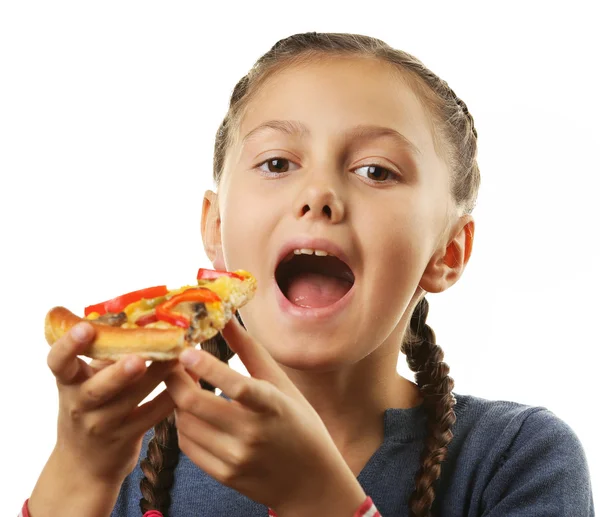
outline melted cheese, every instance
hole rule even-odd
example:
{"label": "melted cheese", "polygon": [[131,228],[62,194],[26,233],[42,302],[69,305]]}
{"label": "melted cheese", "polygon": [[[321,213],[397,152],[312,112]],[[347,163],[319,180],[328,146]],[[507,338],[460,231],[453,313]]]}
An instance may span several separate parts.
{"label": "melted cheese", "polygon": [[237,287],[242,280],[232,277],[223,276],[213,280],[198,280],[198,286],[207,288],[214,292],[222,299],[228,299],[231,293],[232,287]]}
{"label": "melted cheese", "polygon": [[[121,326],[123,328],[138,328],[135,322],[143,316],[150,314],[155,310],[156,306],[170,298],[187,290],[199,287],[207,288],[217,294],[221,300],[229,298],[233,289],[239,286],[240,280],[234,277],[223,276],[213,280],[198,280],[198,286],[188,285],[169,291],[167,295],[151,299],[142,299],[136,302],[129,304],[123,311],[127,315],[128,321]],[[212,318],[220,321],[223,317],[222,313],[222,304],[219,302],[205,302],[205,305]],[[145,325],[145,327],[152,328],[172,328],[172,325],[163,321],[159,321]],[[89,314],[86,318],[90,320],[96,320],[100,315],[97,311]],[[240,270],[236,273],[243,273]]]}

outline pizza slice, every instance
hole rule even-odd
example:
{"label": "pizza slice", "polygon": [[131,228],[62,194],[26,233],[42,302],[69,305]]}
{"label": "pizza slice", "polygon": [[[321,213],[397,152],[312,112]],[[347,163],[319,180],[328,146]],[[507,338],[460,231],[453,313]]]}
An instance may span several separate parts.
{"label": "pizza slice", "polygon": [[243,270],[233,272],[215,271],[201,268],[198,272],[196,286],[185,286],[171,291],[165,286],[158,286],[135,291],[101,303],[86,307],[82,318],[63,307],[56,307],[48,312],[45,322],[45,336],[50,346],[78,322],[85,321],[91,323],[96,331],[95,340],[85,355],[91,358],[116,360],[127,354],[137,354],[145,359],[162,361],[177,358],[183,349],[209,339],[222,330],[238,309],[247,303],[253,296],[256,289],[256,280],[251,274]]}

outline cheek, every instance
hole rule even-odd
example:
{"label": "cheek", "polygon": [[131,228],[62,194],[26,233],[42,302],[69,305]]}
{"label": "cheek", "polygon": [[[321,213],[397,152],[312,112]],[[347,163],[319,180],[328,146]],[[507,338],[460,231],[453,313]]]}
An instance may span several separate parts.
{"label": "cheek", "polygon": [[369,263],[371,264],[365,274],[366,287],[372,302],[373,312],[380,318],[390,316],[395,319],[404,312],[405,307],[409,303],[420,280],[422,273],[422,261],[415,251],[414,243],[408,234],[399,234],[392,240],[389,235],[381,237],[378,246],[374,248],[376,255]]}
{"label": "cheek", "polygon": [[[354,224],[357,229],[362,246],[364,256],[381,263],[381,268],[385,269],[393,267],[402,269],[411,268],[415,261],[420,261],[428,244],[428,236],[431,232],[429,217],[426,205],[414,196],[393,196],[371,205],[369,210],[362,210]],[[367,208],[366,204],[362,204],[363,208]]]}
{"label": "cheek", "polygon": [[420,203],[412,199],[397,199],[378,212],[373,211],[371,218],[362,217],[360,232],[364,236],[361,240],[365,259],[365,283],[372,301],[373,313],[379,315],[390,315],[394,317],[402,313],[412,298],[427,264],[431,229],[427,212]]}
{"label": "cheek", "polygon": [[260,201],[259,197],[246,192],[243,188],[230,188],[222,207],[221,234],[225,263],[230,270],[240,268],[255,272],[257,265],[257,250],[264,249],[264,236],[269,234],[269,227],[270,221],[268,204]]}

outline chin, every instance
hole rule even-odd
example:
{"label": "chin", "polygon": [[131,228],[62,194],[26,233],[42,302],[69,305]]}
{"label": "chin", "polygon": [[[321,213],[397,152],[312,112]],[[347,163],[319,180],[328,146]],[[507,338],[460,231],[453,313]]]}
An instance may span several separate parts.
{"label": "chin", "polygon": [[273,344],[266,346],[273,358],[283,366],[301,371],[322,372],[335,371],[354,364],[361,358],[352,356],[352,351],[356,349],[354,344],[340,345],[346,342],[342,336],[335,337],[322,335],[311,335],[302,339],[297,336],[285,341],[265,341]]}

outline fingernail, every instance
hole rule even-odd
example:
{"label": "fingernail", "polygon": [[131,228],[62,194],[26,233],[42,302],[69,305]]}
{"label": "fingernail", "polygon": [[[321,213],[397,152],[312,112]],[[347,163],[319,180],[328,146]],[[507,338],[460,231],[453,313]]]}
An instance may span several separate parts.
{"label": "fingernail", "polygon": [[140,369],[140,362],[134,357],[133,357],[126,360],[124,366],[124,370],[126,374],[131,375],[136,373],[141,370]]}
{"label": "fingernail", "polygon": [[179,355],[179,360],[183,365],[187,367],[191,367],[199,363],[201,358],[201,354],[197,350],[191,349],[186,349]]}
{"label": "fingernail", "polygon": [[84,323],[80,323],[73,327],[71,333],[72,337],[78,342],[82,342],[88,339],[91,330],[89,325]]}

